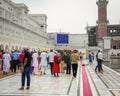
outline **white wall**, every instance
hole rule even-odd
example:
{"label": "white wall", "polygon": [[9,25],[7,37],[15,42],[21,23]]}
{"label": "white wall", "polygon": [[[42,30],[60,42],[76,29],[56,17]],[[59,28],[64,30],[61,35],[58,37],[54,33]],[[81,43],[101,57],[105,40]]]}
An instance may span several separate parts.
{"label": "white wall", "polygon": [[84,48],[88,47],[86,46],[88,43],[88,35],[86,34],[70,34],[69,37],[69,45],[72,47]]}
{"label": "white wall", "polygon": [[[33,18],[28,13],[28,7],[24,4],[15,3],[10,0],[9,1],[5,0],[0,0],[1,4],[0,5],[0,45],[3,44],[5,46],[9,46],[10,51],[13,45],[15,49],[16,46],[20,47],[24,47],[23,46],[27,45],[32,49],[41,48],[45,47],[46,48],[54,47],[52,45],[48,44],[47,43],[47,26],[46,28],[47,22],[47,16],[42,14],[36,15],[40,18],[42,18],[42,21],[38,21]],[[40,25],[41,24],[44,23],[44,27],[41,30]],[[4,44],[2,43],[4,40]],[[18,9],[19,11],[19,12],[17,11]],[[21,12],[21,16],[20,14]]]}

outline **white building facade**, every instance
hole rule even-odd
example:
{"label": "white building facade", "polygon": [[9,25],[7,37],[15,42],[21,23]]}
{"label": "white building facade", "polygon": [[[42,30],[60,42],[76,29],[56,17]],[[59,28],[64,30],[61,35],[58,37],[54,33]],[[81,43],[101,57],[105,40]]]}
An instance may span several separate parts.
{"label": "white building facade", "polygon": [[31,47],[30,48],[30,50],[37,50],[43,48],[49,48],[53,47],[52,45],[48,44],[47,33],[47,16],[44,14],[28,14],[29,11],[27,6],[25,4],[21,3],[15,3],[10,0],[0,0],[0,50],[6,50],[8,51],[16,49],[21,50],[22,50],[22,47],[27,46]]}

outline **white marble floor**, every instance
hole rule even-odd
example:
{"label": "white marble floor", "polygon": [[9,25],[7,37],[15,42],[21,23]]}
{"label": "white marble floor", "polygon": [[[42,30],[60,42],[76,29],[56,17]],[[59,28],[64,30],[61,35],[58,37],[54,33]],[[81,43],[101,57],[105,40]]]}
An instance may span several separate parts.
{"label": "white marble floor", "polygon": [[74,79],[72,79],[72,75],[66,75],[65,73],[61,73],[60,76],[61,77],[57,77],[51,76],[50,71],[48,68],[46,75],[31,76],[31,85],[30,90],[18,90],[21,86],[21,74],[18,74],[14,75],[1,79],[0,80],[0,96],[77,96],[77,90],[78,82],[78,78]]}

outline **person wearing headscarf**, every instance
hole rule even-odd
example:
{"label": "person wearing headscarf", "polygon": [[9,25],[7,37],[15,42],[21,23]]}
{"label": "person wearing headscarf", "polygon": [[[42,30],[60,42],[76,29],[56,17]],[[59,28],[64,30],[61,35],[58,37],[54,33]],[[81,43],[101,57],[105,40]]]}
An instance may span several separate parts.
{"label": "person wearing headscarf", "polygon": [[57,51],[53,52],[55,53],[53,66],[53,70],[52,71],[54,75],[54,77],[59,77],[60,69],[60,56],[59,56]]}

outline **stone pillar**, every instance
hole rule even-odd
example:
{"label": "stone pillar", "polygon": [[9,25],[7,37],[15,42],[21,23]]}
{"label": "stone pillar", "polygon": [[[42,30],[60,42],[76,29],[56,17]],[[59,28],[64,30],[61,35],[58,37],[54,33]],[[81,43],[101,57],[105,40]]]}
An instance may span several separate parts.
{"label": "stone pillar", "polygon": [[97,0],[96,4],[98,5],[98,18],[97,25],[98,23],[97,31],[98,29],[97,34],[97,39],[98,45],[101,49],[103,47],[102,43],[103,45],[103,37],[106,37],[107,35],[107,25],[109,21],[107,19],[107,7],[108,1],[106,0]]}
{"label": "stone pillar", "polygon": [[98,47],[104,49],[104,40],[102,39],[98,41]]}
{"label": "stone pillar", "polygon": [[103,37],[103,48],[106,49],[111,49],[111,37]]}
{"label": "stone pillar", "polygon": [[109,62],[110,60],[110,55],[111,43],[111,37],[103,37],[103,53],[105,61]]}

